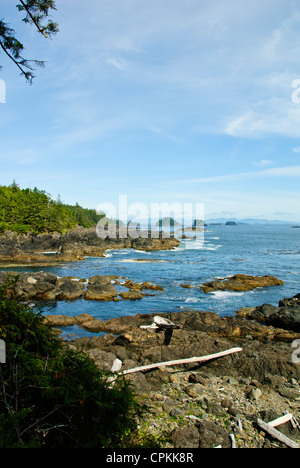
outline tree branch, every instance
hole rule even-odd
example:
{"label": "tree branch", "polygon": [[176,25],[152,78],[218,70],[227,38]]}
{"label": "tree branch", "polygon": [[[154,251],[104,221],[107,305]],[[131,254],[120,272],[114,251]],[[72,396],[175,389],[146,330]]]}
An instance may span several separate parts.
{"label": "tree branch", "polygon": [[29,6],[25,4],[23,0],[19,0],[25,10],[37,28],[39,32],[47,38],[47,34],[44,31],[44,30],[40,28],[40,26],[33,15],[28,7]]}
{"label": "tree branch", "polygon": [[[27,72],[23,69],[21,65],[8,51],[5,47],[2,41],[0,39],[0,45],[3,50],[7,56],[11,59],[20,70],[22,75],[24,75],[26,80],[32,83],[34,76],[32,72]],[[27,68],[32,69],[29,65],[25,65]]]}
{"label": "tree branch", "polygon": [[52,23],[54,22],[49,21],[47,25],[41,28],[41,20],[48,16],[48,8],[55,9],[54,3],[49,5],[45,5],[43,10],[41,6],[35,7],[43,13],[40,15],[34,15],[31,10],[35,8],[34,2],[30,7],[23,0],[19,0],[22,5],[18,5],[19,10],[26,10],[27,14],[30,19],[26,18],[22,21],[28,22],[32,22],[36,27],[39,33],[41,33],[45,38],[49,38],[49,34],[56,34],[58,31],[58,27],[57,23]]}
{"label": "tree branch", "polygon": [[[21,56],[24,46],[15,36],[15,31],[9,27],[3,20],[0,20],[0,47],[19,69],[21,73],[31,85],[34,78],[33,70],[34,69],[31,63],[38,67],[43,67],[45,63],[44,61],[32,60],[28,60]],[[58,24],[48,19],[48,23],[43,24],[43,20],[49,16],[49,10],[56,10],[55,4],[55,0],[19,0],[20,4],[17,5],[18,10],[27,12],[23,21],[34,25],[39,33],[43,35],[45,39],[58,32]]]}

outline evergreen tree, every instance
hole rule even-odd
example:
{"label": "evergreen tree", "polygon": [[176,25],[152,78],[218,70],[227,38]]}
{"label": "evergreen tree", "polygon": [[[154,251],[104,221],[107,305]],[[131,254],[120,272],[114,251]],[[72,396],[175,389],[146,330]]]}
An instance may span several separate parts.
{"label": "evergreen tree", "polygon": [[[23,57],[24,46],[20,40],[16,36],[14,29],[10,28],[1,18],[0,23],[0,47],[5,54],[11,59],[21,72],[21,73],[30,84],[35,76],[33,75],[34,67],[44,67],[44,61],[36,60],[29,60]],[[34,25],[38,33],[47,38],[52,36],[58,32],[58,24],[49,19],[49,17],[51,10],[56,10],[55,1],[53,0],[20,0],[20,3],[16,5],[17,9],[26,14],[21,21]]]}
{"label": "evergreen tree", "polygon": [[137,429],[138,421],[144,410],[138,402],[130,385],[124,378],[118,378],[112,387],[109,378],[112,374],[98,370],[94,362],[85,354],[72,350],[59,339],[43,321],[42,313],[36,313],[29,307],[16,301],[13,295],[13,283],[0,287],[0,337],[6,344],[6,356],[5,363],[0,363],[0,448],[102,448],[123,446],[129,444]]}
{"label": "evergreen tree", "polygon": [[89,228],[94,226],[105,214],[98,215],[96,210],[82,208],[78,203],[74,206],[64,204],[60,198],[56,201],[52,200],[51,196],[44,191],[37,188],[31,189],[22,189],[14,182],[9,186],[0,186],[0,235],[9,230],[20,233],[32,232],[37,234],[47,232],[59,232],[63,233],[78,226]]}

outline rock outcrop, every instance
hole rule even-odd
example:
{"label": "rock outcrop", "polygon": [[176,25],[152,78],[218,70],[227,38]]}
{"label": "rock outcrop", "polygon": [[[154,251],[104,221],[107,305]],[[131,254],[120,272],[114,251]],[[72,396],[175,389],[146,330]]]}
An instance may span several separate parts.
{"label": "rock outcrop", "polygon": [[239,292],[248,291],[258,288],[264,287],[284,285],[284,282],[271,275],[266,275],[261,277],[241,274],[237,274],[231,277],[221,279],[217,279],[210,282],[204,283],[201,287],[204,293],[208,293],[216,291],[235,291]]}
{"label": "rock outcrop", "polygon": [[254,320],[258,322],[278,328],[289,330],[300,333],[300,294],[298,294],[291,298],[285,298],[279,301],[278,307],[268,304],[264,304],[255,308],[245,309],[238,311],[238,315],[246,317],[250,320]]}
{"label": "rock outcrop", "polygon": [[103,276],[95,276],[90,278],[88,284],[87,289],[84,294],[84,299],[88,300],[110,301],[113,300],[118,296],[118,292],[115,287],[111,283],[111,278]]}
{"label": "rock outcrop", "polygon": [[[82,297],[86,300],[105,301],[118,301],[120,298],[130,300],[142,299],[147,294],[144,290],[159,291],[164,289],[160,286],[148,282],[140,283],[133,282],[127,278],[111,275],[106,276],[98,275],[92,277],[87,280],[85,278],[69,277],[59,277],[52,273],[42,271],[31,273],[27,272],[19,273],[12,271],[0,271],[0,285],[10,282],[15,294],[18,299],[25,300],[40,300],[44,301],[55,300],[74,300]],[[122,291],[116,288],[120,287]]]}
{"label": "rock outcrop", "polygon": [[0,263],[4,265],[27,265],[25,264],[45,266],[64,261],[72,261],[83,260],[85,256],[95,256],[104,257],[106,249],[115,249],[132,248],[147,251],[166,250],[170,250],[178,246],[180,242],[175,237],[159,238],[152,238],[150,233],[140,233],[140,237],[136,238],[132,238],[128,235],[122,237],[122,233],[117,232],[115,236],[107,237],[103,239],[97,236],[96,228],[87,229],[79,227],[64,234],[57,233],[41,234],[38,235],[30,233],[26,234],[19,234],[9,231],[0,236]]}
{"label": "rock outcrop", "polygon": [[[212,354],[238,346],[242,348],[241,352],[233,354],[198,365],[192,364],[158,367],[150,371],[128,374],[124,377],[130,381],[138,396],[148,404],[149,415],[141,432],[151,434],[167,448],[212,448],[218,446],[231,448],[233,441],[238,448],[260,448],[285,447],[278,440],[272,441],[257,425],[257,417],[269,422],[289,411],[296,418],[293,426],[289,423],[276,428],[295,441],[300,441],[299,421],[300,415],[300,367],[291,358],[293,350],[291,343],[300,338],[300,334],[264,325],[244,317],[219,317],[216,313],[183,311],[178,313],[161,314],[162,318],[167,318],[177,325],[182,325],[178,329],[158,331],[139,327],[153,323],[153,314],[122,317],[105,321],[98,320],[86,314],[73,318],[78,325],[98,331],[103,330],[105,335],[96,335],[67,341],[66,345],[89,354],[100,369],[110,370],[116,362],[122,371],[149,364]],[[60,322],[53,316],[46,316],[45,322],[56,327]]]}

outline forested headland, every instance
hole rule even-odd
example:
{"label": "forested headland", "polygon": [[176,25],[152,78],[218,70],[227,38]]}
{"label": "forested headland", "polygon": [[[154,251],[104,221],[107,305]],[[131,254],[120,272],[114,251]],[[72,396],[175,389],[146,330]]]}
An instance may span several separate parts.
{"label": "forested headland", "polygon": [[37,188],[31,189],[30,188],[22,189],[14,182],[8,186],[0,186],[0,235],[9,230],[22,234],[29,232],[38,234],[48,232],[57,232],[64,233],[78,226],[89,228],[97,224],[104,214],[97,214],[96,210],[84,208],[77,203],[73,205],[64,204],[60,199],[52,200],[51,195]]}

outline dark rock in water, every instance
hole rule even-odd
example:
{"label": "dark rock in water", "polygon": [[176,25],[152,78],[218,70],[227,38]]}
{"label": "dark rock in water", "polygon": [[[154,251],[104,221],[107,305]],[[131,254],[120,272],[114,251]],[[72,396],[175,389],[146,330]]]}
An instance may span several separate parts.
{"label": "dark rock in water", "polygon": [[84,294],[84,298],[88,300],[110,301],[117,297],[118,293],[115,287],[111,285],[111,278],[103,276],[95,276],[90,278],[88,284],[86,292]]}
{"label": "dark rock in water", "polygon": [[279,301],[279,307],[276,307],[270,304],[264,304],[255,308],[250,309],[247,311],[236,312],[238,316],[245,316],[249,319],[275,327],[293,331],[297,333],[300,332],[300,294],[298,294],[291,298],[286,298]]}
{"label": "dark rock in water", "polygon": [[137,291],[132,291],[126,291],[119,294],[120,297],[125,300],[134,300],[141,299],[143,298],[143,294],[141,292]]}
{"label": "dark rock in water", "polygon": [[280,280],[273,276],[267,275],[261,277],[241,274],[237,274],[232,277],[221,279],[210,281],[212,282],[204,283],[201,287],[204,293],[208,293],[219,290],[237,291],[238,292],[249,291],[257,288],[273,286],[284,285],[284,281]]}
{"label": "dark rock in water", "polygon": [[15,294],[18,299],[26,300],[30,299],[45,300],[73,300],[81,297],[85,285],[77,279],[68,277],[64,278],[58,278],[55,274],[47,273],[43,271],[31,273],[18,273],[11,271],[6,272],[0,272],[0,284],[5,284],[9,280],[13,280],[13,289]]}
{"label": "dark rock in water", "polygon": [[82,296],[84,288],[84,284],[76,278],[72,279],[68,278],[59,278],[56,283],[56,287],[53,291],[49,293],[45,299],[52,300],[74,300],[79,298]]}
{"label": "dark rock in water", "polygon": [[[40,299],[44,299],[50,291],[52,291],[55,287],[57,279],[56,275],[49,273],[41,272],[26,274],[28,273],[21,273],[20,275],[12,274],[12,277],[18,278],[14,288],[15,293],[18,298],[23,299],[33,298]],[[3,280],[5,281],[5,273],[1,275]],[[10,276],[11,272],[8,272],[9,277]]]}
{"label": "dark rock in water", "polygon": [[300,293],[299,293],[294,296],[290,298],[285,298],[279,301],[279,307],[291,306],[296,305],[300,305]]}
{"label": "dark rock in water", "polygon": [[[142,299],[145,294],[141,292],[148,289],[156,291],[164,290],[162,287],[146,282],[140,284],[127,280],[123,285],[127,287],[130,291],[125,291],[118,294],[118,290],[112,285],[119,285],[120,276],[104,276],[98,275],[91,277],[88,281],[84,279],[72,277],[58,277],[54,274],[41,271],[33,273],[26,272],[22,273],[17,273],[13,271],[2,271],[0,274],[0,285],[5,284],[9,281],[13,283],[9,287],[13,289],[17,298],[22,300],[33,299],[49,301],[50,300],[74,300],[82,297],[86,300],[105,301],[120,301],[119,297],[125,300],[131,300]],[[97,324],[93,322],[92,329],[94,330]]]}

